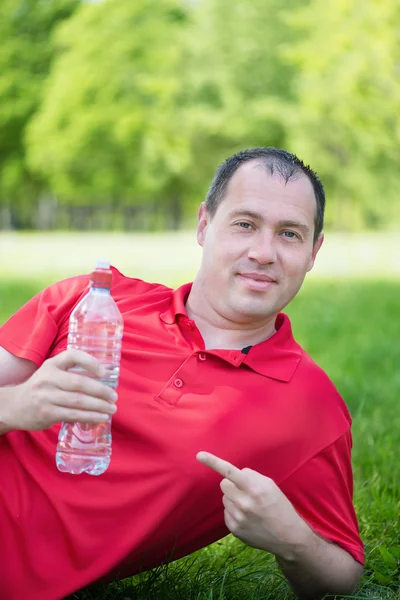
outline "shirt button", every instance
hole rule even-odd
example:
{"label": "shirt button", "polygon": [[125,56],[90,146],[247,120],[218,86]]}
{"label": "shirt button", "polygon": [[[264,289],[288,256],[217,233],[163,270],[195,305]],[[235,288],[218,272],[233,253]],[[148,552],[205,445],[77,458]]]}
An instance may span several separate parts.
{"label": "shirt button", "polygon": [[193,330],[193,324],[191,322],[187,322],[186,325],[187,329],[192,330]]}
{"label": "shirt button", "polygon": [[175,379],[173,383],[175,387],[180,388],[183,386],[183,382],[182,379],[178,378],[176,379]]}
{"label": "shirt button", "polygon": [[206,359],[207,358],[205,353],[199,353],[198,358],[200,359],[198,360],[205,361]]}

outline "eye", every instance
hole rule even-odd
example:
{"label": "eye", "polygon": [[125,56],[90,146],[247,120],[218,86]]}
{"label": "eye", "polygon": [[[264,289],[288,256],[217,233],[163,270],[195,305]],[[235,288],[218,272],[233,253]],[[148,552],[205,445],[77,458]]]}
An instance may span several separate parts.
{"label": "eye", "polygon": [[284,231],[283,234],[286,239],[300,239],[299,235],[296,233],[292,231]]}
{"label": "eye", "polygon": [[253,226],[250,223],[246,222],[238,222],[237,224],[239,228],[247,230],[251,228]]}

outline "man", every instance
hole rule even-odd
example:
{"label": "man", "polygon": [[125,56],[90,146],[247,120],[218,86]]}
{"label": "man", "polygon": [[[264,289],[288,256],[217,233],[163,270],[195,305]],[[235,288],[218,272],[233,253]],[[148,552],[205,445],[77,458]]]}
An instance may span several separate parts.
{"label": "man", "polygon": [[[75,364],[100,377],[102,367],[86,353],[65,351],[69,314],[86,291],[88,276],[74,277],[44,290],[14,315],[0,330],[1,360],[0,399],[0,497],[3,558],[0,564],[0,596],[5,600],[55,600],[101,578],[123,577],[187,554],[226,535],[229,531],[251,546],[273,553],[294,590],[302,598],[321,598],[326,594],[351,594],[362,575],[363,551],[352,503],[352,487],[350,418],[344,403],[328,378],[294,341],[288,317],[280,312],[297,293],[323,242],[324,189],[316,175],[292,154],[272,148],[246,150],[228,159],[218,169],[205,202],[199,209],[197,238],[204,252],[195,281],[176,290],[124,277],[114,268],[112,293],[124,317],[124,336],[117,409],[115,392],[89,377],[67,372]],[[113,455],[109,469],[100,477],[64,475],[55,468],[55,450],[60,421],[101,422],[113,413]]]}

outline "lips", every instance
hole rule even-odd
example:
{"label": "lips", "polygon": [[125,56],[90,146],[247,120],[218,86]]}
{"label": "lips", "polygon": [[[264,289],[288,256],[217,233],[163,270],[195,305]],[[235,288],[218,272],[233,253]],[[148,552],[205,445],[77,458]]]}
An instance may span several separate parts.
{"label": "lips", "polygon": [[271,286],[277,283],[275,279],[265,274],[253,272],[248,272],[246,273],[239,273],[239,279],[246,288],[251,291],[260,292],[264,292],[270,289]]}
{"label": "lips", "polygon": [[265,274],[259,273],[255,273],[251,272],[249,273],[240,273],[239,275],[242,277],[256,281],[272,283],[276,283],[276,280]]}

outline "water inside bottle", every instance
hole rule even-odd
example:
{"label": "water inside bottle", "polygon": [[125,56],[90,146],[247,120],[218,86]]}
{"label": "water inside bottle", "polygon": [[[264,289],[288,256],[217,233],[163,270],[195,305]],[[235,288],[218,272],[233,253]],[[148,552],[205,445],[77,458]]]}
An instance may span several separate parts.
{"label": "water inside bottle", "polygon": [[[57,468],[62,472],[77,474],[87,473],[91,475],[99,475],[105,472],[109,465],[111,457],[111,415],[106,422],[97,424],[73,423],[63,423],[60,431],[56,455]],[[107,376],[98,380],[114,389],[118,386],[119,366],[104,365],[107,370]],[[73,372],[92,376],[79,368],[73,368]]]}
{"label": "water inside bottle", "polygon": [[111,415],[107,422],[99,424],[95,426],[82,423],[75,423],[69,427],[64,423],[61,430],[56,455],[56,462],[57,466],[60,471],[75,474],[87,473],[93,475],[99,475],[105,472],[109,465],[111,456],[111,447],[110,443],[111,439]]}

